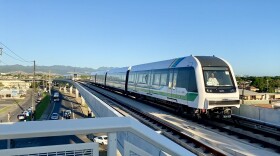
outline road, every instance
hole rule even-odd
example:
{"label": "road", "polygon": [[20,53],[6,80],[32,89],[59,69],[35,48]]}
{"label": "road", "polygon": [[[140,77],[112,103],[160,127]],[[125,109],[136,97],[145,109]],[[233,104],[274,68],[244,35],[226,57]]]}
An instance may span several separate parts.
{"label": "road", "polygon": [[[1,100],[0,103],[0,122],[8,122],[8,114],[10,111],[10,122],[18,122],[17,115],[22,113],[25,110],[32,106],[32,100],[31,95],[32,91],[30,90],[28,90],[25,99],[13,99]],[[34,99],[37,99],[37,95],[36,95]]]}

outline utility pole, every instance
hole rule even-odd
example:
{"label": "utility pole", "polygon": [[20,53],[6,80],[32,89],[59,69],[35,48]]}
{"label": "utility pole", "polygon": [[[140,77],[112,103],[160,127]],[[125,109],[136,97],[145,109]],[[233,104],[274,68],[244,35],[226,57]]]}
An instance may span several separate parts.
{"label": "utility pole", "polygon": [[266,80],[267,84],[267,93],[270,91],[268,90],[269,88],[268,89],[269,84],[268,86],[269,83],[268,82],[269,80],[268,79]]}
{"label": "utility pole", "polygon": [[34,102],[35,98],[34,100],[35,86],[35,60],[32,62],[34,63],[33,68],[33,86],[32,99],[32,115],[33,113],[32,117],[34,117],[33,114],[34,116],[35,109]]}
{"label": "utility pole", "polygon": [[42,79],[43,79],[42,83],[43,81],[43,91],[45,87],[45,75],[43,73],[42,77],[43,75]]}
{"label": "utility pole", "polygon": [[49,71],[49,93],[51,96],[51,84],[50,73],[50,69]]}

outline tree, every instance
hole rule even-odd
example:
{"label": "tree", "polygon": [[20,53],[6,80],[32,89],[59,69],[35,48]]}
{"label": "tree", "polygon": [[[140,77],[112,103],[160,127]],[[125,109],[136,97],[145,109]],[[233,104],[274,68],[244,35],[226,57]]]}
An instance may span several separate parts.
{"label": "tree", "polygon": [[0,82],[0,88],[4,87],[3,83]]}

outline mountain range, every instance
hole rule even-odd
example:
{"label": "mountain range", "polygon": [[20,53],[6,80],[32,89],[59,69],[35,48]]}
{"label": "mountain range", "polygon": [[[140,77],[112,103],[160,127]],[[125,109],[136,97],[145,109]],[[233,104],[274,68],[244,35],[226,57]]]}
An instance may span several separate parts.
{"label": "mountain range", "polygon": [[[92,72],[97,71],[108,70],[113,68],[111,67],[101,67],[96,69],[84,67],[77,67],[58,65],[54,65],[52,66],[35,66],[35,69],[36,73],[49,73],[49,71],[54,74],[54,73],[60,75],[64,75],[72,73],[85,74],[89,74]],[[33,73],[33,66],[14,65],[4,65],[0,66],[0,73]]]}

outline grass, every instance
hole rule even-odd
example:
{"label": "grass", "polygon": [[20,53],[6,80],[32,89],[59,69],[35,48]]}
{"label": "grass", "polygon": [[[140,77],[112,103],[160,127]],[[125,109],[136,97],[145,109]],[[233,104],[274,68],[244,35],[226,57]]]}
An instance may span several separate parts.
{"label": "grass", "polygon": [[42,115],[48,106],[50,102],[50,96],[47,94],[43,94],[43,97],[40,103],[37,105],[35,115],[35,120],[36,120],[40,119]]}
{"label": "grass", "polygon": [[12,106],[7,106],[5,107],[1,109],[0,108],[0,113],[3,112],[4,112]]}

